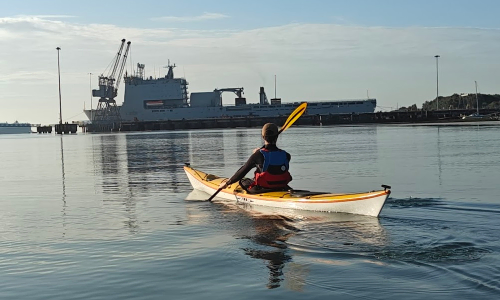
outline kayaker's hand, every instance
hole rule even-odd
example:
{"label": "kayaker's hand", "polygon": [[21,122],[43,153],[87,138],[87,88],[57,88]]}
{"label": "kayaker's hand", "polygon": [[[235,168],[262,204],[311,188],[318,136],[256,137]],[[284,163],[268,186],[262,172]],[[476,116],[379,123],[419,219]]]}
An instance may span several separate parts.
{"label": "kayaker's hand", "polygon": [[222,182],[221,183],[219,186],[219,189],[223,189],[227,187],[228,183],[227,185],[227,179],[226,179]]}

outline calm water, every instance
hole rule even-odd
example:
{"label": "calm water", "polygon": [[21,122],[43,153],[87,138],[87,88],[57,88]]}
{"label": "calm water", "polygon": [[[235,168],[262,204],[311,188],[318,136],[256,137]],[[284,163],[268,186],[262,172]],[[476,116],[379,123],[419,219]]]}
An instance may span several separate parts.
{"label": "calm water", "polygon": [[374,190],[385,184],[393,186],[393,194],[378,218],[341,214],[277,211],[200,201],[209,195],[193,192],[182,168],[183,162],[190,162],[194,167],[226,176],[232,175],[260,142],[259,129],[246,129],[149,133],[56,136],[32,135],[0,135],[0,299],[201,299],[260,299],[282,297],[289,299],[475,299],[498,299],[500,295],[500,207],[498,179],[500,175],[500,125],[474,126],[367,126],[345,127],[293,127],[280,136],[279,145],[292,153],[293,186],[298,189],[345,192]]}

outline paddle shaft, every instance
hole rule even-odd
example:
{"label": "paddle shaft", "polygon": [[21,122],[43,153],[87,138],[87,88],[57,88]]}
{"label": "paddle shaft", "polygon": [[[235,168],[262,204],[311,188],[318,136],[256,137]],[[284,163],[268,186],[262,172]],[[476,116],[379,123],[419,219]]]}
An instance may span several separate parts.
{"label": "paddle shaft", "polygon": [[212,201],[212,200],[222,189],[223,188],[219,188],[208,200],[208,201]]}
{"label": "paddle shaft", "polygon": [[[212,201],[215,196],[223,189],[221,188],[219,188],[208,200],[208,201]],[[243,166],[241,167],[240,168],[240,169],[244,167]]]}

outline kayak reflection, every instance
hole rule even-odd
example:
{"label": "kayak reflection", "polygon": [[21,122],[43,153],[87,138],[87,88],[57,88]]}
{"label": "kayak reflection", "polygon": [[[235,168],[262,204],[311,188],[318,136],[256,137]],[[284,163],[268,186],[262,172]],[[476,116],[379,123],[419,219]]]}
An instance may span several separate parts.
{"label": "kayak reflection", "polygon": [[[252,241],[242,249],[246,255],[264,261],[269,272],[269,276],[265,286],[270,289],[278,288],[283,284],[288,288],[295,291],[302,291],[306,283],[306,278],[310,272],[309,264],[327,264],[332,266],[349,263],[343,256],[348,255],[351,259],[354,253],[358,253],[362,262],[374,262],[370,251],[368,255],[360,253],[359,249],[378,248],[386,244],[386,234],[378,218],[349,214],[293,210],[254,205],[246,203],[222,202],[217,201],[213,204],[223,209],[223,214],[238,214],[239,221],[243,215],[243,222],[231,222],[232,230],[238,238]],[[194,189],[185,200],[206,200],[210,195]],[[199,212],[189,211],[190,219],[198,219],[200,222],[202,217]]]}
{"label": "kayak reflection", "polygon": [[[257,214],[253,213],[251,219],[255,233],[241,236],[241,238],[251,240],[256,247],[249,247],[243,248],[245,254],[253,258],[261,259],[267,262],[267,267],[269,270],[269,277],[267,285],[269,289],[277,288],[283,280],[283,269],[286,263],[290,262],[292,258],[286,241],[295,234],[299,229],[294,226],[293,220],[278,214]],[[252,209],[249,204],[242,207],[249,212]]]}

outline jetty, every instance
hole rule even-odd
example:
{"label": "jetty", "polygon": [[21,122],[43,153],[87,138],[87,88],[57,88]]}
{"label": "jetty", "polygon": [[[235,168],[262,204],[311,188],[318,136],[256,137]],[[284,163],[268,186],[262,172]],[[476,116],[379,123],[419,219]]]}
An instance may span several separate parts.
{"label": "jetty", "polygon": [[[387,124],[420,123],[432,123],[463,122],[462,117],[476,111],[472,109],[464,109],[462,110],[452,110],[426,111],[422,110],[410,111],[398,111],[366,113],[336,114],[325,114],[311,115],[305,114],[294,124],[303,126],[361,124]],[[287,116],[266,117],[250,116],[244,117],[210,118],[205,119],[142,121],[123,122],[104,125],[80,124],[84,132],[116,132],[174,130],[199,129],[245,128],[258,127],[269,122],[279,124],[286,122]],[[490,120],[498,120],[500,115],[500,110],[490,109],[482,109],[481,114],[490,116]]]}

